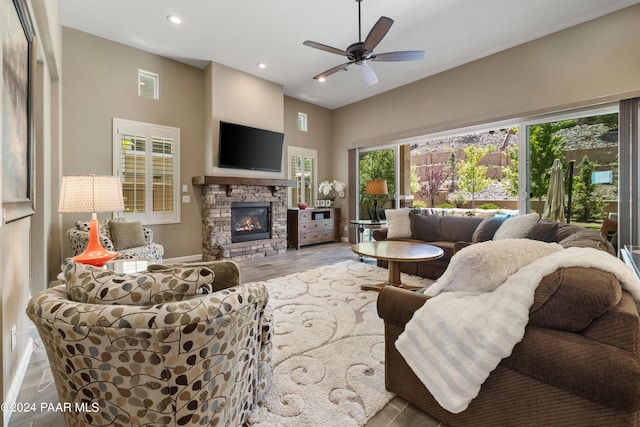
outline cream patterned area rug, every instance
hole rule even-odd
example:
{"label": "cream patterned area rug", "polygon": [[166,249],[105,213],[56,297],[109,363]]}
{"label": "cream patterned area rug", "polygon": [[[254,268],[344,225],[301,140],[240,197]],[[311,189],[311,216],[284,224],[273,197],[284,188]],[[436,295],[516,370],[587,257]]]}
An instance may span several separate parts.
{"label": "cream patterned area rug", "polygon": [[[362,291],[359,285],[379,283],[387,279],[388,270],[361,262],[344,261],[338,263],[266,281],[275,324],[273,343],[273,381],[264,401],[251,415],[248,424],[253,427],[348,426],[362,426],[389,402],[393,395],[386,391],[384,383],[384,349],[383,322],[377,315],[376,304],[378,293],[374,291]],[[428,280],[402,274],[402,282],[417,285],[430,284]]]}

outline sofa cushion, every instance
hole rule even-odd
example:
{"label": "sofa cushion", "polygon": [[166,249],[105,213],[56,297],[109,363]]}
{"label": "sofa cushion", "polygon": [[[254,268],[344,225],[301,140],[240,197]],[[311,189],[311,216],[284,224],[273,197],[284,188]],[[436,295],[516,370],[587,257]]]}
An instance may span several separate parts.
{"label": "sofa cushion", "polygon": [[479,225],[484,219],[479,217],[447,216],[445,216],[440,218],[440,231],[442,236],[442,240],[455,242],[462,241],[471,242],[473,234]]}
{"label": "sofa cushion", "polygon": [[175,268],[167,271],[147,272],[128,274],[119,274],[112,270],[74,262],[70,257],[63,262],[63,273],[70,299],[74,301],[95,304],[141,305],[146,306],[188,299],[198,294],[210,293],[215,276],[212,270],[200,266]]}
{"label": "sofa cushion", "polygon": [[470,245],[455,253],[443,275],[426,291],[425,295],[434,296],[444,292],[464,291],[479,292],[488,292],[492,291],[505,282],[508,277],[523,267],[538,259],[563,249],[559,244],[549,243],[526,239],[502,239]]}
{"label": "sofa cushion", "polygon": [[529,324],[554,329],[576,332],[585,328],[596,318],[610,310],[620,301],[622,290],[619,282],[612,274],[596,269],[585,267],[560,268],[544,278],[540,283],[534,295],[534,302],[530,310]]}
{"label": "sofa cushion", "polygon": [[110,220],[109,223],[110,234],[116,251],[147,245],[141,223],[139,221],[131,222],[125,222]]}
{"label": "sofa cushion", "polygon": [[536,213],[532,213],[530,214],[520,215],[506,219],[494,234],[493,240],[508,239],[516,239],[525,238],[538,221],[540,216]]}
{"label": "sofa cushion", "polygon": [[498,216],[494,216],[485,218],[478,226],[474,232],[471,241],[473,243],[477,243],[492,240],[494,235],[497,230],[502,224],[505,221],[506,217]]}
{"label": "sofa cushion", "polygon": [[420,240],[427,242],[438,241],[443,240],[440,231],[439,216],[435,215],[424,215],[417,212],[410,212],[409,216],[410,220],[411,239]]}
{"label": "sofa cushion", "polygon": [[631,295],[627,292],[622,292],[619,303],[612,309],[594,319],[587,327],[579,332],[586,338],[617,347],[630,352],[640,358],[640,343],[638,339],[640,335],[640,318],[636,304]]}
{"label": "sofa cushion", "polygon": [[558,222],[544,221],[540,220],[542,221],[537,222],[531,230],[526,237],[529,239],[542,241],[547,242],[556,242],[556,238],[558,227]]}
{"label": "sofa cushion", "polygon": [[411,225],[409,216],[410,210],[404,209],[397,210],[393,209],[387,209],[385,213],[388,223],[388,230],[387,239],[407,239],[411,238]]}

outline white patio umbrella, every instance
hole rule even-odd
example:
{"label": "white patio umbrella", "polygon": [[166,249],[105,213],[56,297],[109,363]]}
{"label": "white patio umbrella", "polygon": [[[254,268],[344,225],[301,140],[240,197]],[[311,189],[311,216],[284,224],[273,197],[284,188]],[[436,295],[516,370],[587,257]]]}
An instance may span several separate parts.
{"label": "white patio umbrella", "polygon": [[565,220],[565,212],[564,199],[565,195],[564,186],[564,181],[562,165],[560,159],[555,159],[551,168],[549,185],[545,205],[543,212],[543,218],[548,218],[555,221],[564,222]]}

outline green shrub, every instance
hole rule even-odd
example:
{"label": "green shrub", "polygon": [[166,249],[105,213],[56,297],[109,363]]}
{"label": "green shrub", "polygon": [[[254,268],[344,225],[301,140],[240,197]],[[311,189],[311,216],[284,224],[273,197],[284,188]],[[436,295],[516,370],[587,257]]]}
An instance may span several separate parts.
{"label": "green shrub", "polygon": [[415,200],[413,203],[413,207],[418,208],[426,208],[427,206],[425,202],[420,200]]}
{"label": "green shrub", "polygon": [[456,208],[456,206],[448,203],[444,203],[436,206],[438,208],[449,209]]}
{"label": "green shrub", "polygon": [[499,209],[501,208],[497,205],[493,203],[486,203],[479,206],[478,205],[478,209],[490,210],[495,209]]}
{"label": "green shrub", "polygon": [[451,194],[448,199],[448,201],[456,207],[459,208],[466,202],[465,196],[461,192],[458,192]]}

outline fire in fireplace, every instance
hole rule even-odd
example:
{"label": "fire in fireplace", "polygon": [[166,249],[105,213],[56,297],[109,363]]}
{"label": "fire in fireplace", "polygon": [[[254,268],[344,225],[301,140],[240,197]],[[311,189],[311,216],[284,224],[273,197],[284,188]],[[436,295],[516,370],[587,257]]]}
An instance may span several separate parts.
{"label": "fire in fireplace", "polygon": [[270,211],[271,207],[269,202],[232,202],[231,209],[231,221],[232,243],[243,242],[255,240],[268,239],[271,237],[271,216]]}

